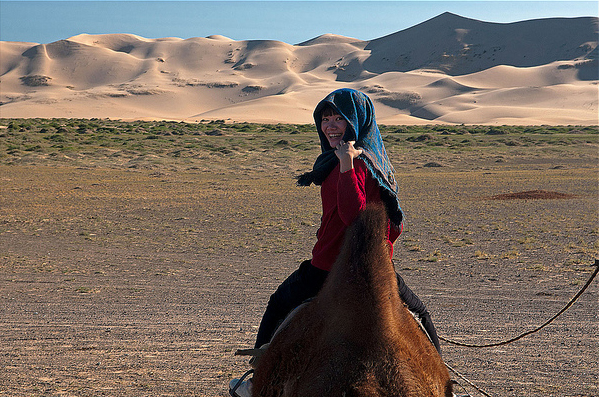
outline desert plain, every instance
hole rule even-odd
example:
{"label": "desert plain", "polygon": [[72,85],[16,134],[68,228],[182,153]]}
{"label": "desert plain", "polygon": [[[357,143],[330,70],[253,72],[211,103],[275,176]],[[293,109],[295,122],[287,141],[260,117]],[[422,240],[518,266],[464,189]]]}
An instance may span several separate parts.
{"label": "desert plain", "polygon": [[[234,356],[235,349],[251,347],[267,299],[280,282],[310,255],[320,215],[318,187],[295,187],[295,176],[309,168],[319,151],[317,137],[310,125],[147,122],[71,119],[0,120],[0,308],[0,396],[227,396],[227,381],[248,369],[246,359]],[[394,259],[398,272],[429,307],[441,337],[474,344],[502,341],[537,327],[559,311],[587,281],[599,252],[597,161],[599,144],[598,127],[381,126],[389,155],[396,169],[402,206],[406,214],[405,231],[395,245]],[[512,344],[486,349],[465,348],[441,342],[445,361],[491,396],[598,396],[597,280],[593,282],[575,304],[546,328]],[[456,376],[473,396],[480,395]]]}

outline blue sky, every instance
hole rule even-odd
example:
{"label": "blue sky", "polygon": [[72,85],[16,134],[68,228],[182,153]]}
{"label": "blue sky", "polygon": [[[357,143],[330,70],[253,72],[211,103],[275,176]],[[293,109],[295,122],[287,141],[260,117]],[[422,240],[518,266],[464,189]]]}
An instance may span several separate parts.
{"label": "blue sky", "polygon": [[537,18],[562,17],[598,16],[598,1],[408,1],[104,1],[2,1],[0,3],[0,40],[48,43],[83,33],[95,34],[112,33],[130,33],[149,38],[172,37],[188,38],[193,37],[204,37],[215,34],[223,35],[236,40],[271,39],[296,44],[326,33],[333,33],[365,40],[373,39],[405,29],[447,11],[466,17],[491,22],[505,23]]}

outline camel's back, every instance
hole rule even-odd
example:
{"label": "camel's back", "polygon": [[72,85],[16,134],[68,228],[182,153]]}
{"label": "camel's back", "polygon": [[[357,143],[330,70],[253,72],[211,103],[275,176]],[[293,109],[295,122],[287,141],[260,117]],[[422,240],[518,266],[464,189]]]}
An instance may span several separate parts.
{"label": "camel's back", "polygon": [[383,328],[379,325],[369,326],[369,320],[365,317],[362,323],[356,322],[353,335],[345,330],[337,330],[336,338],[333,322],[325,321],[321,324],[321,334],[309,350],[310,366],[303,375],[314,381],[303,383],[304,390],[297,389],[293,395],[299,396],[338,395],[355,396],[401,396],[436,397],[451,396],[451,387],[449,374],[438,353],[407,309],[403,307],[399,310],[406,313],[393,318],[399,322],[391,322]]}

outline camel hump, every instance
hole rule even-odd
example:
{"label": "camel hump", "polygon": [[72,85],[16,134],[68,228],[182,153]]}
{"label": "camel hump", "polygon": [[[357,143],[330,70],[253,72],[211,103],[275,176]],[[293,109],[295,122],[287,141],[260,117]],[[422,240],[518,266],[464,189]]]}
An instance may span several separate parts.
{"label": "camel hump", "polygon": [[368,229],[372,229],[372,231],[381,231],[384,238],[388,223],[388,217],[387,212],[383,203],[379,202],[375,202],[366,204],[365,208],[361,211],[358,217],[358,222],[355,223],[357,224],[360,222],[364,224],[361,227]]}
{"label": "camel hump", "polygon": [[383,203],[368,203],[348,229],[346,235],[345,245],[342,251],[351,252],[356,249],[361,251],[370,252],[367,248],[373,248],[379,246],[386,241],[387,237],[388,223],[388,218],[386,210]]}

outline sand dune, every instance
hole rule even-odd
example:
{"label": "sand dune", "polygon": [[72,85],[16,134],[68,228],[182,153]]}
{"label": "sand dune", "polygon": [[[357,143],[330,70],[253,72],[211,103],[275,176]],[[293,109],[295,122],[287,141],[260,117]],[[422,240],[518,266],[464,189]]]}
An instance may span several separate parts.
{"label": "sand dune", "polygon": [[446,13],[408,29],[371,41],[362,41],[348,37],[326,34],[296,45],[270,40],[235,41],[220,35],[189,39],[171,38],[149,39],[129,34],[80,35],[48,44],[0,42],[0,117],[65,117],[137,119],[160,119],[194,121],[220,119],[238,121],[306,123],[312,121],[312,108],[325,94],[336,88],[350,87],[366,91],[375,102],[379,121],[390,124],[453,123],[476,124],[598,124],[597,18],[555,18],[504,24],[488,23]]}

